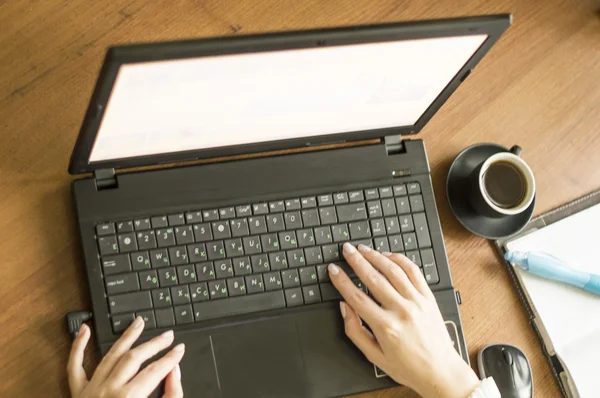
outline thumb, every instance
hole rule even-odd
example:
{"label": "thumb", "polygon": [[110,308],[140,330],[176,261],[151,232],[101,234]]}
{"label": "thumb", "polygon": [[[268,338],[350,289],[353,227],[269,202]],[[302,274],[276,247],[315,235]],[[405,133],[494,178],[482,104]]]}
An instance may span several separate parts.
{"label": "thumb", "polygon": [[83,324],[80,328],[76,338],[73,343],[67,367],[68,379],[72,397],[78,397],[88,383],[88,379],[85,371],[83,367],[84,352],[90,337],[90,330],[87,325]]}
{"label": "thumb", "polygon": [[184,396],[181,381],[181,373],[179,364],[177,364],[166,377],[165,390],[163,398],[181,398]]}

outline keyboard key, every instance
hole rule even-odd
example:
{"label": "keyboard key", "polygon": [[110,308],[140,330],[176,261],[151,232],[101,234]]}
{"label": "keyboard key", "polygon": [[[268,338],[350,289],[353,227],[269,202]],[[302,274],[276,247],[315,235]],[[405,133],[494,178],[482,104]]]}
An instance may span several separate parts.
{"label": "keyboard key", "polygon": [[116,228],[118,233],[131,232],[134,230],[133,223],[132,221],[122,221],[116,223]]}
{"label": "keyboard key", "polygon": [[206,210],[202,212],[202,217],[204,221],[212,221],[219,220],[219,214],[218,210],[214,209],[210,210]]}
{"label": "keyboard key", "polygon": [[228,297],[228,293],[226,283],[224,280],[215,280],[217,281],[212,281],[208,282],[209,290],[211,299],[218,299]]}
{"label": "keyboard key", "polygon": [[279,236],[279,241],[281,245],[281,249],[285,250],[290,249],[297,248],[298,244],[295,232],[291,231],[287,231],[285,232],[280,232],[278,236]]}
{"label": "keyboard key", "polygon": [[322,255],[320,247],[311,247],[304,249],[305,253],[306,264],[308,265],[312,265],[319,264],[323,262]]}
{"label": "keyboard key", "polygon": [[398,220],[398,218],[394,216],[390,217],[386,217],[385,219],[386,229],[388,235],[395,234],[400,232],[400,228]]}
{"label": "keyboard key", "polygon": [[214,266],[216,273],[217,278],[225,278],[234,276],[233,268],[232,263],[230,259],[225,259],[223,260],[219,260],[214,262]]}
{"label": "keyboard key", "polygon": [[320,282],[325,282],[330,280],[328,272],[328,264],[321,264],[316,266],[316,269],[319,283]]}
{"label": "keyboard key", "polygon": [[320,222],[318,214],[317,209],[310,209],[306,210],[302,210],[302,220],[304,227],[308,227],[321,225],[320,224]]}
{"label": "keyboard key", "polygon": [[269,211],[272,213],[283,212],[285,209],[284,201],[282,200],[280,201],[274,201],[269,203]]}
{"label": "keyboard key", "polygon": [[248,219],[251,234],[255,235],[258,234],[267,233],[267,229],[265,217],[263,216],[260,216],[256,217],[252,217]]}
{"label": "keyboard key", "polygon": [[374,243],[374,247],[376,251],[383,252],[389,252],[390,250],[387,237],[379,237],[373,239]]}
{"label": "keyboard key", "polygon": [[412,213],[413,212],[420,212],[424,211],[424,206],[423,199],[421,195],[411,195],[410,197],[409,195],[409,200]]}
{"label": "keyboard key", "polygon": [[223,241],[214,241],[206,244],[208,259],[211,260],[220,259],[225,258],[225,252],[223,244]]}
{"label": "keyboard key", "polygon": [[247,276],[245,277],[247,293],[250,294],[264,292],[264,287],[263,282],[262,275],[258,274],[259,275],[255,275]]}
{"label": "keyboard key", "polygon": [[404,247],[406,251],[417,249],[417,243],[415,233],[405,233],[407,234],[403,234]]}
{"label": "keyboard key", "polygon": [[347,224],[338,224],[333,226],[332,227],[332,234],[334,242],[339,242],[348,241],[350,238],[349,232]]}
{"label": "keyboard key", "polygon": [[185,285],[181,286],[171,287],[171,291],[170,289],[173,305],[179,305],[186,304],[190,302],[190,297],[189,290],[187,285]]}
{"label": "keyboard key", "polygon": [[319,213],[322,225],[337,223],[337,218],[335,208],[332,206],[327,207],[319,208]]}
{"label": "keyboard key", "polygon": [[129,293],[107,297],[111,314],[129,312],[134,312],[138,310],[148,309],[152,308],[152,301],[149,291],[141,291],[139,292]]}
{"label": "keyboard key", "polygon": [[328,263],[334,261],[336,261],[340,259],[340,255],[339,248],[338,244],[333,244],[329,245],[322,246],[323,262]]}
{"label": "keyboard key", "polygon": [[155,310],[156,323],[158,328],[165,328],[173,326],[175,323],[175,319],[173,313],[173,308],[165,308],[163,309],[159,309]]}
{"label": "keyboard key", "polygon": [[168,254],[167,249],[159,249],[155,250],[151,250],[150,253],[150,260],[152,267],[152,268],[156,268],[165,267],[170,265],[170,262]]}
{"label": "keyboard key", "polygon": [[138,248],[141,250],[152,249],[157,247],[155,232],[151,230],[147,231],[137,232],[136,237],[137,235]]}
{"label": "keyboard key", "polygon": [[261,253],[262,250],[260,240],[258,236],[253,236],[249,237],[244,237],[243,240],[244,252],[247,254],[252,254]]}
{"label": "keyboard key", "polygon": [[209,300],[209,293],[208,286],[206,282],[201,282],[203,283],[198,283],[190,285],[190,293],[192,301],[193,302],[199,302]]}
{"label": "keyboard key", "polygon": [[136,316],[140,316],[144,321],[144,330],[147,330],[156,328],[156,322],[154,314],[154,311],[151,310],[138,312],[137,311]]}
{"label": "keyboard key", "polygon": [[231,233],[228,222],[226,221],[216,221],[211,224],[212,226],[213,238],[216,239],[220,239],[229,238],[231,237]]}
{"label": "keyboard key", "polygon": [[322,244],[331,243],[332,241],[331,229],[327,226],[323,227],[319,227],[314,229],[314,232],[316,244]]}
{"label": "keyboard key", "polygon": [[252,214],[251,206],[249,205],[242,205],[236,207],[236,216],[239,217],[244,217],[251,216]]}
{"label": "keyboard key", "polygon": [[194,243],[194,235],[193,230],[191,225],[186,225],[188,226],[183,226],[175,227],[174,229],[175,233],[176,241],[178,245],[192,243]]}
{"label": "keyboard key", "polygon": [[328,194],[324,195],[321,195],[317,197],[318,205],[321,206],[333,205],[333,200],[332,195]]}
{"label": "keyboard key", "polygon": [[215,301],[210,301],[194,304],[193,307],[196,321],[202,321],[210,319],[219,318],[236,315],[251,313],[285,307],[284,294],[282,290],[236,297],[227,300]]}
{"label": "keyboard key", "polygon": [[311,208],[316,207],[316,199],[313,195],[313,197],[307,197],[301,198],[301,202],[302,206],[303,209],[307,208]]}
{"label": "keyboard key", "polygon": [[338,300],[342,299],[341,295],[334,286],[330,283],[321,283],[320,285],[320,289],[323,301],[327,301]]}
{"label": "keyboard key", "polygon": [[430,284],[430,285],[439,283],[439,277],[436,266],[429,266],[425,267],[425,265],[422,269],[425,278],[428,284]]}
{"label": "keyboard key", "polygon": [[300,281],[298,271],[297,269],[288,269],[290,270],[286,270],[282,271],[281,276],[282,274],[282,280],[284,288],[295,287],[300,286]]}
{"label": "keyboard key", "polygon": [[368,213],[370,218],[378,217],[382,217],[383,213],[382,214],[381,203],[380,201],[369,201],[371,202],[367,202]]}
{"label": "keyboard key", "polygon": [[281,275],[280,275],[279,271],[275,271],[267,273],[263,274],[265,290],[268,291],[279,289],[283,288],[282,287]]}
{"label": "keyboard key", "polygon": [[184,284],[196,282],[196,275],[195,266],[192,264],[188,264],[190,265],[186,265],[180,266],[176,268],[178,277],[179,283],[186,283]]}
{"label": "keyboard key", "polygon": [[235,278],[231,278],[227,279],[227,284],[230,297],[238,296],[246,294],[246,287],[245,282],[243,277],[233,277]]}
{"label": "keyboard key", "polygon": [[151,228],[150,219],[148,218],[144,218],[142,219],[138,219],[134,220],[134,226],[136,231],[142,230],[146,230]]}
{"label": "keyboard key", "polygon": [[121,254],[119,255],[114,255],[110,256],[102,257],[102,266],[104,275],[108,275],[131,271],[131,265],[129,257],[127,254]]}
{"label": "keyboard key", "polygon": [[99,250],[101,255],[105,255],[119,253],[119,250],[116,237],[114,236],[108,236],[104,237],[98,237],[98,244]]}
{"label": "keyboard key", "polygon": [[352,240],[365,238],[371,236],[371,232],[367,221],[363,221],[361,222],[355,222],[349,223],[349,227],[350,235]]}
{"label": "keyboard key", "polygon": [[172,214],[167,216],[169,226],[177,226],[185,224],[185,218],[183,213],[179,213],[175,214]]}
{"label": "keyboard key", "polygon": [[308,267],[303,267],[299,269],[299,273],[300,279],[302,285],[307,285],[314,284],[318,282],[318,278],[316,268],[313,266],[306,266]]}
{"label": "keyboard key", "polygon": [[259,203],[261,204],[256,204],[252,205],[252,207],[254,215],[267,214],[268,214],[268,207],[267,203]]}
{"label": "keyboard key", "polygon": [[422,266],[425,267],[436,267],[433,251],[432,249],[425,249],[420,251],[420,254],[422,262]]}
{"label": "keyboard key", "polygon": [[412,251],[407,251],[405,254],[407,258],[408,258],[414,263],[419,266],[422,266],[421,259],[418,251],[414,250]]}
{"label": "keyboard key", "polygon": [[200,224],[197,224],[193,226],[195,241],[198,242],[204,242],[209,241],[213,239],[211,228],[209,223],[204,223]]}
{"label": "keyboard key", "polygon": [[286,257],[285,252],[281,251],[277,252],[269,253],[268,258],[269,256],[269,262],[271,270],[279,270],[287,268],[287,261]]}
{"label": "keyboard key", "polygon": [[408,197],[404,196],[395,199],[397,214],[406,214],[410,213],[410,205],[409,207]]}
{"label": "keyboard key", "polygon": [[409,213],[409,215],[404,215],[399,217],[399,221],[402,233],[403,232],[410,232],[415,231],[412,217]]}
{"label": "keyboard key", "polygon": [[177,276],[175,268],[170,267],[168,268],[162,268],[158,270],[158,274],[160,286],[163,287],[173,286],[178,284]]}
{"label": "keyboard key", "polygon": [[382,218],[377,218],[379,219],[374,219],[370,221],[371,227],[371,229],[373,236],[379,236],[384,235],[386,234],[386,230],[384,224],[384,222]]}
{"label": "keyboard key", "polygon": [[232,263],[235,276],[248,275],[252,273],[252,269],[251,264],[249,257],[240,257],[232,259]]}
{"label": "keyboard key", "polygon": [[378,199],[379,198],[379,194],[377,189],[375,188],[373,189],[367,189],[364,191],[366,200]]}
{"label": "keyboard key", "polygon": [[187,248],[189,258],[189,262],[193,263],[207,261],[206,246],[202,243],[196,243],[198,244],[188,245]]}
{"label": "keyboard key", "polygon": [[166,216],[157,216],[151,218],[151,222],[152,228],[157,229],[155,228],[167,227],[168,225],[168,221]]}
{"label": "keyboard key", "polygon": [[297,230],[297,238],[299,247],[311,246],[315,244],[314,234],[312,229],[307,229]]}
{"label": "keyboard key", "polygon": [[219,216],[221,220],[233,218],[236,216],[235,208],[233,207],[225,207],[227,208],[223,208],[219,209]]}
{"label": "keyboard key", "polygon": [[285,290],[285,299],[287,307],[293,307],[303,305],[304,301],[303,303],[302,290],[299,288],[291,288]]}
{"label": "keyboard key", "polygon": [[390,247],[390,251],[396,253],[402,252],[404,251],[404,247],[402,237],[401,235],[395,235],[387,237],[389,238]]}
{"label": "keyboard key", "polygon": [[379,192],[380,198],[388,198],[393,196],[393,192],[391,187],[387,186],[389,187],[383,187],[379,188]]}
{"label": "keyboard key", "polygon": [[188,224],[194,224],[202,222],[202,212],[200,211],[192,211],[194,212],[189,212],[185,214],[185,219]]}
{"label": "keyboard key", "polygon": [[214,264],[211,262],[204,262],[195,265],[196,272],[196,276],[198,281],[206,281],[215,279],[215,275]]}
{"label": "keyboard key", "polygon": [[275,232],[282,231],[286,228],[285,227],[283,216],[282,214],[271,214],[266,217],[267,221],[268,231],[271,232]]}
{"label": "keyboard key", "polygon": [[382,208],[384,216],[388,216],[395,215],[396,213],[396,208],[394,203],[394,199],[385,199],[381,201]]}
{"label": "keyboard key", "polygon": [[403,196],[407,195],[407,193],[406,186],[403,184],[399,185],[395,185],[393,188],[394,196]]}
{"label": "keyboard key", "polygon": [[137,273],[129,273],[125,274],[111,276],[107,276],[105,279],[106,292],[110,295],[115,294],[136,291],[140,289]]}
{"label": "keyboard key", "polygon": [[246,218],[241,218],[243,219],[239,219],[231,220],[230,223],[232,237],[241,237],[246,236],[250,234],[249,231],[248,222]]}
{"label": "keyboard key", "polygon": [[306,265],[306,262],[304,257],[304,253],[302,249],[298,249],[294,250],[289,250],[287,253],[288,263],[290,268],[293,267],[298,267]]}
{"label": "keyboard key", "polygon": [[337,206],[337,213],[339,222],[353,221],[358,220],[362,220],[367,219],[367,214],[366,207],[364,203],[355,203],[352,204]]}
{"label": "keyboard key", "polygon": [[296,198],[294,199],[289,199],[285,201],[285,204],[286,210],[297,210],[301,209],[301,206],[300,199]]}
{"label": "keyboard key", "polygon": [[304,298],[305,304],[311,304],[321,302],[321,296],[320,292],[319,287],[318,285],[314,285],[310,286],[306,286],[302,287],[302,290]]}
{"label": "keyboard key", "polygon": [[362,201],[364,200],[364,196],[362,191],[358,190],[360,191],[351,191],[348,193],[349,199],[350,203]]}
{"label": "keyboard key", "polygon": [[277,234],[273,233],[273,234],[260,235],[262,248],[264,252],[268,252],[275,251],[279,250],[279,244]]}
{"label": "keyboard key", "polygon": [[127,314],[117,315],[113,316],[111,321],[113,330],[114,333],[118,333],[127,329],[131,324],[135,318],[133,313],[129,313]]}
{"label": "keyboard key", "polygon": [[118,235],[118,241],[119,247],[121,252],[129,252],[138,250],[138,248],[136,238],[134,232],[129,232],[131,233],[127,233]]}
{"label": "keyboard key", "polygon": [[153,289],[159,287],[157,274],[156,270],[151,270],[149,271],[143,271],[139,273],[140,286],[142,290]]}
{"label": "keyboard key", "polygon": [[408,183],[407,186],[407,190],[409,195],[412,194],[416,194],[421,193],[421,188],[419,183],[418,182],[414,182],[412,183]]}
{"label": "keyboard key", "polygon": [[189,262],[187,251],[185,246],[175,246],[177,247],[172,247],[168,249],[169,253],[169,257],[172,265],[178,265],[190,263]]}
{"label": "keyboard key", "polygon": [[156,232],[156,239],[159,247],[174,246],[175,244],[175,240],[174,233],[172,228],[166,228],[162,229],[157,229]]}
{"label": "keyboard key", "polygon": [[303,225],[302,222],[301,216],[299,211],[292,211],[294,212],[289,212],[285,213],[284,217],[285,219],[285,225],[287,230],[302,228]]}
{"label": "keyboard key", "polygon": [[374,242],[370,239],[362,239],[360,240],[354,240],[349,243],[356,247],[357,247],[362,244],[363,245],[368,247],[372,249],[374,248],[373,243]]}
{"label": "keyboard key", "polygon": [[225,240],[224,245],[225,243],[226,252],[228,257],[233,257],[240,256],[244,254],[242,243],[242,240],[239,238],[234,238],[236,239],[231,239]]}
{"label": "keyboard key", "polygon": [[115,227],[114,223],[110,222],[112,223],[106,223],[97,225],[96,228],[96,233],[98,236],[113,235],[115,234]]}

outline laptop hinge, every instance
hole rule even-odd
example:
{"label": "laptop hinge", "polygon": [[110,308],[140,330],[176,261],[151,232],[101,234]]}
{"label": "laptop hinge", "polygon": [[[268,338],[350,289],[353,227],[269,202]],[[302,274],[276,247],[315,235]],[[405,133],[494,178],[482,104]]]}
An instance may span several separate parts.
{"label": "laptop hinge", "polygon": [[118,187],[117,181],[115,173],[115,170],[111,168],[112,169],[100,169],[94,171],[94,177],[96,185],[97,190],[112,189]]}
{"label": "laptop hinge", "polygon": [[393,155],[405,152],[404,149],[404,144],[402,140],[402,135],[394,135],[392,136],[388,136],[384,137],[384,141],[386,149],[387,155]]}

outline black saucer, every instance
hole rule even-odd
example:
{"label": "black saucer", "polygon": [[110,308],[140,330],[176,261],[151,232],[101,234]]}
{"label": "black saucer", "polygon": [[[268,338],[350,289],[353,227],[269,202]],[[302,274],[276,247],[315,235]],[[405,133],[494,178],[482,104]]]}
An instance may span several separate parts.
{"label": "black saucer", "polygon": [[512,235],[522,230],[532,217],[536,201],[535,196],[530,206],[520,214],[495,218],[475,213],[468,201],[469,183],[469,177],[472,171],[481,163],[490,156],[500,152],[508,151],[508,149],[495,144],[477,144],[463,150],[454,160],[449,171],[447,181],[447,196],[451,210],[461,224],[469,231],[479,236],[489,239],[498,239]]}

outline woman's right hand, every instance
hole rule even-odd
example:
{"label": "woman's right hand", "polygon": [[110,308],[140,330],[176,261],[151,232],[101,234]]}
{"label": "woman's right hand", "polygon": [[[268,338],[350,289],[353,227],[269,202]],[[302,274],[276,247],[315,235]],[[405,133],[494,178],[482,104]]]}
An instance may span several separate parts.
{"label": "woman's right hand", "polygon": [[183,393],[179,363],[183,357],[185,349],[184,344],[179,344],[161,358],[151,363],[141,371],[139,370],[143,363],[168,347],[173,343],[174,336],[172,331],[168,331],[132,349],[133,345],[144,329],[144,321],[138,316],[132,324],[112,347],[99,364],[90,381],[87,376],[83,367],[84,351],[90,337],[90,330],[87,325],[83,324],[73,344],[67,368],[70,390],[73,398],[113,398],[148,397],[158,386],[161,381],[166,378],[164,398],[178,398],[183,397]]}

